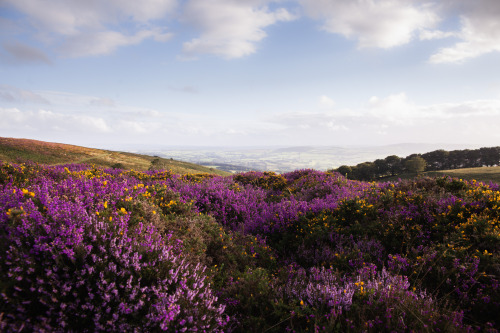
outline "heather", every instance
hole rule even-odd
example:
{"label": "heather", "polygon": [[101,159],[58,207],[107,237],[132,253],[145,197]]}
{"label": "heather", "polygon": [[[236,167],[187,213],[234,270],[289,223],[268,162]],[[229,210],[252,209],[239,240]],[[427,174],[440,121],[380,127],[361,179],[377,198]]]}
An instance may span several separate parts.
{"label": "heather", "polygon": [[122,331],[333,332],[429,331],[438,332],[498,331],[499,298],[500,194],[498,185],[447,178],[421,178],[390,183],[372,183],[349,180],[338,173],[300,170],[279,175],[271,172],[249,172],[226,177],[206,175],[178,175],[164,170],[128,171],[80,165],[52,166],[2,163],[0,171],[0,298],[0,327],[2,331]]}

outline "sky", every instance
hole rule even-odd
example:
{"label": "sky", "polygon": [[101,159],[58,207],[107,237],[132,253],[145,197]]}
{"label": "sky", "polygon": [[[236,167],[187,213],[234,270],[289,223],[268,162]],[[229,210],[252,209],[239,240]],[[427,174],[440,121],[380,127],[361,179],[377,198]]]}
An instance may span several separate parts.
{"label": "sky", "polygon": [[500,146],[500,0],[121,0],[0,0],[0,136],[34,139],[100,148],[136,145],[195,146],[298,146],[307,145],[338,146],[413,143],[474,144],[485,146]]}

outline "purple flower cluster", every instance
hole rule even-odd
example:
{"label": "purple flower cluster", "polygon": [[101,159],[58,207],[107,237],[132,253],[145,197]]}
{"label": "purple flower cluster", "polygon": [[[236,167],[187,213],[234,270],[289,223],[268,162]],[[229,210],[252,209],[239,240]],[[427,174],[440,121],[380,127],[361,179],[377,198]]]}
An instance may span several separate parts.
{"label": "purple flower cluster", "polygon": [[130,212],[117,204],[131,196],[137,197],[147,192],[145,188],[132,179],[118,179],[114,181],[106,177],[70,177],[56,180],[44,176],[25,189],[9,183],[3,185],[0,194],[0,205],[4,208],[0,217],[1,268],[2,330],[9,331],[138,331],[148,330],[191,331],[196,330],[215,331],[222,330],[227,321],[223,307],[215,297],[202,265],[184,261],[179,243],[167,235],[161,235],[152,224],[140,222],[130,226]]}
{"label": "purple flower cluster", "polygon": [[445,178],[427,178],[389,183],[370,183],[348,180],[338,174],[309,170],[300,170],[280,175],[270,172],[254,172],[225,177],[205,175],[176,175],[168,171],[125,171],[73,165],[51,167],[27,164],[13,165],[3,163],[0,169],[0,329],[7,331],[196,331],[299,331],[466,331],[476,329],[495,331],[500,325],[497,316],[500,311],[500,193],[497,185]]}

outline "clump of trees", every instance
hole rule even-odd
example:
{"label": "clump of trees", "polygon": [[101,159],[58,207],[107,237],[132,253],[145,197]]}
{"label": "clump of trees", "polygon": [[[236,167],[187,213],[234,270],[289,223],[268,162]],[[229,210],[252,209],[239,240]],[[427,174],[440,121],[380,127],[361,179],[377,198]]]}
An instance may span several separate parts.
{"label": "clump of trees", "polygon": [[387,177],[413,173],[417,174],[426,171],[433,171],[475,167],[492,166],[500,165],[500,147],[491,147],[472,150],[467,149],[450,151],[442,150],[437,150],[422,154],[413,154],[403,158],[394,155],[388,156],[384,159],[378,159],[372,162],[364,162],[354,166],[350,166],[344,165],[334,170],[340,173],[350,179],[369,181]]}
{"label": "clump of trees", "polygon": [[420,173],[424,171],[426,166],[426,160],[419,156],[415,156],[405,161],[405,167],[408,172],[413,173]]}

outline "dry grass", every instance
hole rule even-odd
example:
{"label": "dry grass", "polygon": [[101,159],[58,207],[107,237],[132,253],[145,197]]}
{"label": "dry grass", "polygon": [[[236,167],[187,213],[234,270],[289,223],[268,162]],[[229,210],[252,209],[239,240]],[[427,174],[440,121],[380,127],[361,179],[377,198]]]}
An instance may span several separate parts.
{"label": "dry grass", "polygon": [[500,165],[495,167],[487,167],[469,168],[449,170],[438,171],[426,172],[425,175],[430,176],[439,176],[448,175],[454,178],[460,178],[470,180],[474,179],[478,181],[487,182],[491,181],[496,183],[500,183]]}
{"label": "dry grass", "polygon": [[[120,165],[124,169],[147,170],[150,166],[152,160],[156,158],[152,156],[131,153],[112,151],[89,148],[65,144],[40,141],[27,139],[7,138],[0,137],[0,161],[15,163],[30,161],[38,163],[51,165],[66,164],[93,164],[98,166],[109,167]],[[190,163],[166,159],[161,159],[166,168],[180,174],[187,173],[204,173],[224,175],[228,175],[229,173]]]}

